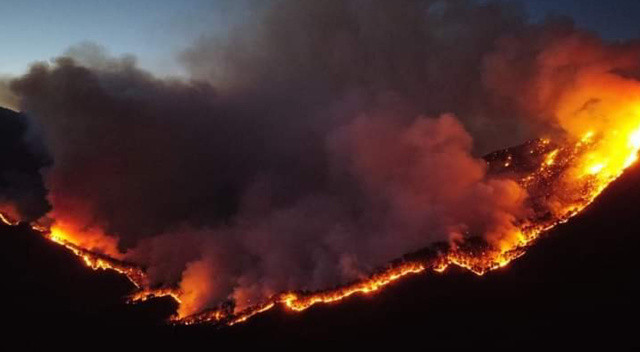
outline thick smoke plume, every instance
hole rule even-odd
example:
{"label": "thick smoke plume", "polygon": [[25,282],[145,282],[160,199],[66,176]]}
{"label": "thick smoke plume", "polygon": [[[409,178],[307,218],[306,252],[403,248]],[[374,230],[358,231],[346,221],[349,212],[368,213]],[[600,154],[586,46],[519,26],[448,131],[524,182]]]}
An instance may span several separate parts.
{"label": "thick smoke plume", "polygon": [[489,175],[481,154],[518,143],[538,133],[561,134],[570,128],[557,119],[557,99],[584,66],[637,74],[637,59],[631,46],[606,47],[595,37],[577,32],[568,21],[531,26],[518,6],[496,3],[478,5],[473,1],[276,1],[230,32],[229,36],[202,38],[181,56],[192,75],[192,81],[161,79],[138,68],[132,57],[112,58],[93,45],[78,46],[53,62],[34,64],[27,74],[12,81],[11,89],[42,134],[55,162],[44,174],[53,210],[48,215],[73,235],[72,242],[146,267],[154,285],[179,285],[183,293],[180,314],[185,316],[231,298],[239,308],[284,290],[319,289],[362,277],[384,263],[437,241],[456,242],[479,235],[496,245],[503,245],[515,231],[515,220],[527,216],[526,192],[514,181]]}
{"label": "thick smoke plume", "polygon": [[9,221],[16,221],[22,219],[29,221],[36,220],[48,212],[50,207],[46,200],[46,191],[39,171],[50,163],[50,159],[39,142],[35,132],[30,129],[24,116],[7,109],[0,107],[0,165],[0,211]]}

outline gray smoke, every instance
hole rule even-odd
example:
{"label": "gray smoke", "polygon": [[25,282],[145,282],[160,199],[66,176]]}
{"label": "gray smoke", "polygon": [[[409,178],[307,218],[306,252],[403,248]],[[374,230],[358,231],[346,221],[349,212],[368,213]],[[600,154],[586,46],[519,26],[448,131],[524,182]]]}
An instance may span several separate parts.
{"label": "gray smoke", "polygon": [[0,213],[14,221],[22,220],[27,221],[36,220],[50,211],[50,206],[46,200],[46,192],[40,172],[51,163],[49,157],[40,143],[36,134],[30,127],[26,117],[10,110],[0,107]]}
{"label": "gray smoke", "polygon": [[[95,45],[77,46],[53,62],[34,64],[28,73],[10,84],[24,111],[35,119],[56,162],[45,175],[56,220],[74,222],[78,228],[99,228],[120,239],[121,257],[147,267],[154,284],[179,284],[186,294],[181,314],[193,313],[226,299],[235,299],[240,307],[283,290],[318,289],[361,277],[385,262],[438,241],[459,240],[473,235],[496,239],[513,230],[513,220],[525,214],[525,193],[515,182],[488,176],[482,153],[521,142],[542,125],[529,116],[538,113],[513,101],[506,78],[518,79],[534,66],[532,60],[520,67],[505,54],[504,39],[539,35],[541,28],[529,25],[519,6],[497,2],[479,5],[471,0],[407,1],[355,0],[347,1],[277,1],[262,7],[223,37],[202,38],[180,56],[192,74],[191,81],[160,79],[137,67],[133,57],[112,58]],[[537,56],[535,47],[524,59]]]}

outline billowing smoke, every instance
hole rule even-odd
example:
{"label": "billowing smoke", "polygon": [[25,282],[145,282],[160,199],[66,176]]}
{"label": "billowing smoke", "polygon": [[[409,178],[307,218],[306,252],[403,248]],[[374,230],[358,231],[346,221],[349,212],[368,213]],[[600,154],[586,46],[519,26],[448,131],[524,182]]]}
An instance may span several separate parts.
{"label": "billowing smoke", "polygon": [[[195,77],[207,79],[223,92],[248,95],[279,102],[277,109],[294,109],[277,113],[280,122],[284,114],[299,122],[296,112],[303,108],[313,111],[334,106],[342,113],[332,119],[350,118],[361,109],[378,109],[381,104],[404,110],[396,119],[411,120],[421,114],[436,116],[444,112],[453,113],[465,122],[465,126],[476,138],[476,150],[487,152],[521,141],[528,134],[525,126],[511,115],[502,113],[500,106],[487,105],[481,67],[484,56],[493,49],[496,40],[507,34],[517,33],[525,29],[525,16],[517,4],[493,3],[478,6],[474,0],[430,1],[353,1],[275,1],[272,6],[243,22],[227,36],[200,39],[195,46],[183,53],[182,58]],[[510,137],[504,141],[506,131]]]}
{"label": "billowing smoke", "polygon": [[40,173],[41,169],[49,165],[50,159],[39,142],[35,132],[30,129],[24,116],[7,109],[0,107],[0,211],[9,221],[16,221],[20,220],[33,221],[46,214],[51,209],[46,200],[46,191]]}
{"label": "billowing smoke", "polygon": [[[226,36],[202,38],[181,56],[192,75],[192,81],[161,79],[138,68],[133,57],[112,58],[93,45],[78,46],[53,62],[34,64],[27,74],[11,82],[12,93],[19,97],[22,109],[36,121],[55,162],[44,174],[53,209],[49,216],[76,235],[73,242],[146,267],[154,285],[180,285],[184,295],[179,314],[187,315],[231,298],[240,308],[283,290],[319,289],[362,277],[384,263],[437,241],[461,241],[471,236],[481,236],[496,244],[514,234],[516,219],[528,216],[527,194],[516,182],[489,175],[481,154],[521,142],[541,131],[559,131],[553,100],[583,62],[576,60],[554,66],[562,58],[586,57],[563,52],[566,43],[605,50],[596,38],[580,34],[569,24],[528,25],[519,7],[500,3],[478,4],[474,1],[352,1],[277,1],[255,13]],[[625,70],[624,59],[606,67]],[[620,58],[627,57],[629,48],[620,48]],[[606,55],[600,61],[613,62]]]}

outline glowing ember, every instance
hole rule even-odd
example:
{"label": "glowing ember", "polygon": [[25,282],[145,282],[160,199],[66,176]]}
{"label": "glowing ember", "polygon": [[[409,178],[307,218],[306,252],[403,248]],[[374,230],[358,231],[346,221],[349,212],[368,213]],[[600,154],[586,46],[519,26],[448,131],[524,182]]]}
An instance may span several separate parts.
{"label": "glowing ember", "polygon": [[189,325],[198,323],[211,322],[223,322],[230,325],[246,321],[253,316],[271,309],[277,305],[280,305],[291,311],[303,311],[316,304],[337,302],[355,294],[367,294],[376,292],[395,281],[406,276],[423,272],[428,268],[421,263],[406,263],[396,266],[374,275],[365,280],[331,290],[307,294],[290,292],[277,295],[267,302],[247,309],[234,315],[223,307],[180,319],[175,319],[175,322],[182,323]]}
{"label": "glowing ember", "polygon": [[113,270],[124,275],[138,288],[143,288],[148,286],[146,275],[143,270],[133,265],[116,260],[107,256],[98,254],[82,248],[68,241],[66,234],[60,231],[59,228],[53,227],[50,232],[44,232],[43,235],[54,242],[65,247],[81,258],[87,266],[95,270]]}
{"label": "glowing ember", "polygon": [[129,297],[129,302],[143,302],[153,298],[164,297],[169,297],[173,298],[176,302],[180,303],[182,302],[180,298],[181,293],[179,290],[171,288],[160,288],[158,289],[143,289],[136,292]]}

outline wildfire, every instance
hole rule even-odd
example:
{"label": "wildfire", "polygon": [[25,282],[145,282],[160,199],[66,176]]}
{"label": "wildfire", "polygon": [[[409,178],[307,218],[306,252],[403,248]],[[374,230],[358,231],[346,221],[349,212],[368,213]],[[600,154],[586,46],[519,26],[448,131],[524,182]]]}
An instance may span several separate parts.
{"label": "wildfire", "polygon": [[[246,321],[252,317],[278,306],[293,312],[303,311],[317,304],[326,304],[336,302],[357,294],[371,294],[405,277],[429,271],[441,273],[453,264],[479,275],[507,266],[512,261],[523,255],[528,247],[544,232],[580,213],[587,206],[613,181],[628,167],[636,161],[640,143],[640,128],[625,133],[621,139],[614,141],[619,154],[605,154],[601,150],[604,144],[610,150],[606,136],[598,136],[591,132],[586,133],[575,142],[555,147],[547,140],[542,139],[530,144],[527,155],[540,157],[539,167],[519,178],[518,182],[529,191],[532,203],[545,204],[544,211],[552,213],[552,217],[534,217],[522,220],[518,233],[512,234],[512,238],[496,247],[489,245],[479,249],[452,246],[449,250],[430,257],[414,261],[406,261],[390,266],[366,279],[330,290],[306,293],[302,292],[287,292],[273,296],[270,300],[235,313],[232,306],[226,305],[189,316],[174,316],[171,322],[186,325],[205,323],[214,323],[232,325]],[[68,233],[64,226],[53,225],[50,229],[34,223],[33,227],[51,241],[63,246],[82,259],[87,266],[95,270],[113,270],[125,276],[139,289],[129,297],[130,302],[141,302],[156,297],[172,297],[178,304],[183,302],[182,292],[175,288],[151,288],[144,270],[136,266],[85,248],[72,241],[79,236]],[[490,161],[499,163],[504,168],[515,168],[518,162],[517,157],[510,153],[502,160]],[[0,221],[10,225],[16,224],[9,217],[0,213]],[[561,201],[555,198],[563,192]]]}
{"label": "wildfire", "polygon": [[129,297],[129,302],[143,302],[153,298],[164,297],[170,297],[174,299],[177,303],[182,303],[181,297],[181,293],[179,290],[171,288],[166,288],[150,289],[146,288],[138,291],[133,294]]}
{"label": "wildfire", "polygon": [[[574,90],[561,96],[556,113],[558,122],[564,132],[564,136],[553,140],[545,138],[532,141],[520,146],[491,154],[485,158],[492,177],[501,177],[515,180],[527,193],[527,207],[531,211],[526,215],[513,221],[514,228],[476,243],[465,239],[452,241],[446,246],[432,251],[420,258],[396,262],[365,279],[332,289],[313,292],[284,292],[273,296],[265,301],[239,311],[235,310],[233,303],[225,303],[213,309],[187,316],[173,316],[172,321],[179,324],[211,323],[233,325],[247,320],[256,315],[278,307],[295,312],[303,311],[315,305],[337,302],[354,295],[371,294],[405,277],[431,271],[441,273],[453,264],[479,275],[504,267],[524,254],[529,246],[543,233],[578,214],[593,202],[606,187],[637,161],[640,148],[640,91],[636,85],[607,75],[594,77],[587,76],[577,83]],[[58,217],[52,227],[35,224],[31,226],[53,242],[63,246],[82,259],[87,266],[95,270],[113,270],[126,276],[139,290],[129,297],[132,302],[144,301],[154,297],[173,297],[179,304],[188,303],[188,294],[172,287],[151,288],[145,269],[125,262],[117,246],[117,238],[106,236],[102,231],[94,229],[78,229]],[[0,221],[8,225],[17,224],[8,210],[2,212],[0,208]],[[595,104],[592,96],[601,97]],[[637,92],[637,96],[626,91]]]}
{"label": "wildfire", "polygon": [[[533,171],[522,176],[518,182],[529,191],[532,203],[556,205],[543,207],[544,211],[552,211],[552,217],[534,217],[523,220],[513,238],[497,247],[488,245],[480,249],[452,246],[448,251],[439,252],[436,256],[415,261],[407,261],[394,265],[363,280],[330,290],[309,293],[295,292],[284,292],[262,303],[234,313],[232,306],[226,305],[190,316],[174,316],[171,320],[175,323],[188,325],[208,322],[231,325],[243,322],[256,315],[278,306],[290,311],[301,312],[317,304],[326,304],[340,301],[353,295],[374,293],[402,278],[430,270],[441,274],[452,264],[480,275],[506,266],[513,260],[523,255],[528,247],[544,232],[577,214],[590,204],[600,193],[628,167],[636,161],[640,143],[640,128],[631,130],[620,138],[621,132],[615,134],[618,139],[612,141],[606,136],[598,136],[589,131],[575,142],[552,148],[548,140],[539,140],[529,145],[527,155],[540,157],[539,166]],[[51,241],[63,246],[82,259],[87,266],[95,270],[113,270],[126,276],[139,290],[130,296],[130,302],[140,302],[156,297],[171,297],[178,303],[182,303],[182,292],[174,288],[151,288],[144,270],[136,266],[85,248],[73,241],[78,235],[69,233],[64,226],[54,225],[50,230],[34,223],[33,227]],[[497,162],[508,169],[518,163],[517,157],[509,153],[506,157],[506,163],[501,160],[488,162]],[[16,223],[7,216],[0,213],[0,220],[9,226]],[[601,149],[606,146],[607,150],[612,150],[611,143],[615,144],[617,154],[604,154]],[[562,193],[562,201],[553,198]]]}
{"label": "wildfire", "polygon": [[[529,155],[542,155],[542,162],[535,170],[519,179],[520,184],[532,193],[531,201],[546,204],[554,194],[546,193],[551,189],[558,193],[566,192],[566,182],[571,181],[573,185],[563,204],[553,210],[546,206],[545,211],[554,210],[553,216],[545,221],[543,217],[535,217],[522,221],[519,232],[512,234],[515,240],[497,248],[488,247],[479,252],[460,248],[455,248],[435,258],[431,258],[424,261],[408,262],[392,267],[365,280],[332,290],[305,294],[299,293],[286,293],[279,295],[264,303],[234,314],[224,307],[175,320],[180,323],[191,324],[208,322],[223,323],[231,325],[245,321],[253,316],[271,309],[279,305],[291,311],[303,311],[316,304],[337,302],[355,294],[367,294],[378,291],[384,287],[404,277],[424,272],[429,269],[435,272],[442,273],[452,264],[480,275],[504,267],[524,254],[527,248],[543,233],[581,212],[612,182],[637,160],[637,155],[640,148],[640,128],[630,130],[625,134],[615,133],[619,139],[607,141],[604,136],[598,137],[592,132],[587,132],[577,141],[549,150],[550,141],[545,139],[538,140],[530,146]],[[611,142],[620,147],[617,154],[602,154],[601,149],[604,145],[611,149]],[[503,167],[511,166],[515,158],[510,153],[502,163]]]}
{"label": "wildfire", "polygon": [[279,305],[284,307],[289,310],[298,312],[303,311],[314,305],[321,303],[330,303],[339,301],[356,294],[368,294],[376,292],[395,281],[407,276],[424,272],[428,268],[423,263],[413,262],[408,262],[390,268],[374,275],[365,280],[331,290],[306,294],[290,292],[277,295],[265,303],[248,308],[238,314],[234,314],[225,307],[220,308],[183,318],[177,318],[173,321],[188,325],[207,322],[223,322],[229,325],[233,325],[238,323],[243,322],[256,315],[267,311]]}
{"label": "wildfire", "polygon": [[73,243],[68,240],[69,235],[58,227],[54,226],[48,231],[43,235],[53,242],[63,246],[82,259],[86,265],[94,270],[113,270],[124,275],[138,288],[143,288],[148,286],[148,281],[145,272],[141,269],[133,265],[116,260],[105,255],[101,255],[83,248]]}

